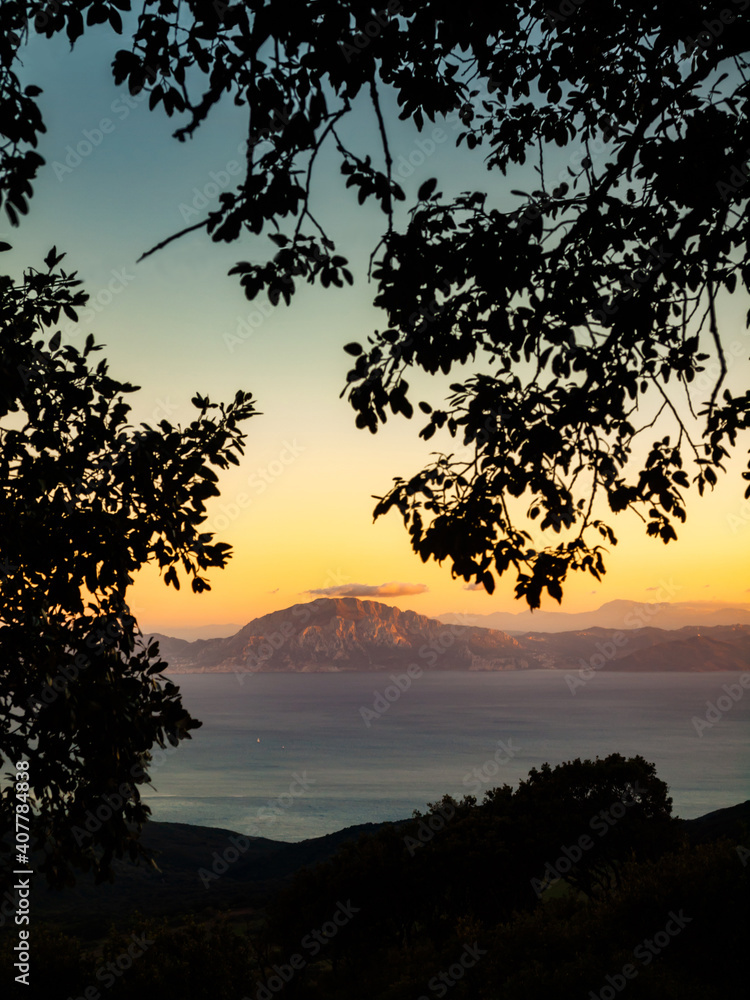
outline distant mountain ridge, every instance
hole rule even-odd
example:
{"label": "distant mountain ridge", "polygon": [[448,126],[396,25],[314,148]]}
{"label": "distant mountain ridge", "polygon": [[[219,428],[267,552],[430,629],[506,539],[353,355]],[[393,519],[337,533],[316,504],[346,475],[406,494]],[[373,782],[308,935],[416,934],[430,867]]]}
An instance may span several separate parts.
{"label": "distant mountain ridge", "polygon": [[144,634],[161,634],[191,642],[200,639],[224,638],[233,635],[243,627],[237,623],[219,623],[215,624],[191,626],[183,625],[166,626],[160,629],[153,628],[148,625],[142,625]]}
{"label": "distant mountain ridge", "polygon": [[500,629],[509,633],[574,631],[598,627],[618,630],[627,630],[650,626],[668,630],[692,626],[750,625],[750,604],[727,605],[716,602],[639,602],[627,600],[612,600],[591,611],[580,612],[546,611],[496,612],[488,614],[461,614],[449,613],[438,615],[438,620],[450,623],[458,620],[482,627]]}
{"label": "distant mountain ridge", "polygon": [[540,669],[574,670],[591,665],[598,669],[634,672],[664,670],[685,671],[744,670],[750,665],[750,625],[694,626],[673,630],[652,627],[614,630],[596,627],[583,630],[557,633],[533,632],[513,636],[499,630],[462,622],[450,624],[377,602],[348,598],[322,598],[259,617],[231,636],[189,641],[153,633],[171,672],[318,672],[406,670],[414,664],[425,670],[494,671]]}
{"label": "distant mountain ridge", "polygon": [[750,625],[733,625],[729,626],[690,626],[673,630],[650,628],[619,630],[596,628],[579,631],[551,633],[528,633],[516,636],[522,648],[532,650],[547,669],[579,670],[589,666],[598,670],[622,672],[684,672],[743,671],[750,669]]}

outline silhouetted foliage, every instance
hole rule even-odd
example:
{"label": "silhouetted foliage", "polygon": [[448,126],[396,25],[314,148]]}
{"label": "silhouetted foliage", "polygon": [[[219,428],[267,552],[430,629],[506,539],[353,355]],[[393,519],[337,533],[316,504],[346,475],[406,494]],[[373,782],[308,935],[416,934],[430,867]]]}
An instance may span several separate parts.
{"label": "silhouetted foliage", "polygon": [[[691,845],[670,813],[667,789],[644,759],[618,756],[542,767],[516,788],[494,789],[480,805],[469,795],[459,803],[447,796],[413,818],[347,844],[335,857],[311,871],[300,871],[291,885],[269,901],[265,916],[257,910],[233,912],[231,920],[204,918],[201,924],[179,912],[176,927],[135,914],[102,941],[84,944],[47,928],[35,927],[34,946],[38,964],[28,995],[46,998],[53,992],[76,997],[91,985],[107,996],[148,997],[178,996],[187,1000],[267,1000],[274,996],[312,1000],[411,1000],[449,996],[458,1000],[541,1000],[552,995],[566,1000],[622,994],[635,1000],[720,1000],[742,996],[746,983],[745,945],[750,851],[726,840]],[[619,879],[588,895],[576,890],[574,873],[548,892],[519,899],[516,888],[533,880],[548,848],[571,842],[568,810],[580,809],[578,833],[588,829],[593,811],[635,791],[638,802],[618,822],[624,831],[618,844],[611,829],[602,839],[610,860],[619,864]],[[137,940],[136,958],[116,977],[107,966]],[[709,818],[714,831],[736,829],[736,820],[717,813]],[[0,932],[0,964],[10,956],[16,935]]]}
{"label": "silhouetted foliage", "polygon": [[[354,279],[312,208],[316,157],[325,142],[337,147],[342,175],[361,203],[373,199],[385,215],[384,232],[370,263],[385,327],[346,349],[357,358],[346,387],[359,426],[375,432],[389,412],[411,418],[415,411],[406,377],[411,369],[447,374],[468,361],[483,367],[456,383],[440,406],[420,400],[425,441],[444,428],[464,452],[440,452],[424,470],[395,484],[376,506],[376,516],[397,508],[422,559],[449,560],[453,574],[494,589],[495,577],[514,569],[517,595],[536,608],[544,591],[560,602],[566,573],[577,569],[601,578],[604,550],[617,539],[595,501],[612,514],[631,509],[643,517],[648,534],[668,543],[686,516],[685,489],[713,487],[739,432],[748,428],[750,395],[721,390],[733,358],[721,336],[727,302],[739,294],[744,308],[750,276],[744,252],[749,188],[744,169],[750,137],[746,106],[750,24],[739,7],[728,7],[731,23],[713,18],[700,0],[645,5],[618,0],[548,9],[546,3],[394,2],[384,10],[364,0],[238,0],[144,3],[130,46],[116,53],[113,76],[135,92],[148,88],[150,106],[182,117],[175,137],[186,141],[225,99],[248,110],[247,174],[185,232],[204,228],[216,242],[267,233],[276,250],[265,263],[238,263],[233,269],[251,300],[265,289],[272,303],[289,302],[300,281],[339,286]],[[66,32],[72,44],[89,25],[108,23],[119,34],[131,1],[7,0],[1,10],[2,117],[9,140],[0,151],[0,177],[12,223],[23,210],[39,160],[33,149],[42,124],[31,87],[22,92],[11,70],[18,49],[30,33]],[[492,187],[444,198],[434,177],[423,182],[408,213],[389,136],[386,94],[417,127],[453,116],[458,144],[481,155],[496,179]],[[349,149],[338,130],[342,118],[371,108],[379,148]],[[538,176],[530,191],[505,191],[496,176],[528,161]],[[656,437],[641,455],[637,435],[654,426]]]}
{"label": "silhouetted foliage", "polygon": [[[16,789],[6,783],[0,792],[0,830],[13,830],[16,811],[31,822],[32,847],[44,848],[46,878],[55,885],[71,883],[73,868],[94,868],[99,878],[109,875],[112,857],[142,853],[137,836],[150,810],[141,802],[138,786],[147,781],[151,747],[177,743],[199,724],[182,706],[178,687],[163,677],[157,643],[145,646],[126,599],[135,572],[150,561],[160,567],[166,583],[179,588],[178,569],[191,579],[193,592],[210,589],[203,571],[224,566],[231,547],[200,531],[207,499],[217,494],[215,468],[227,468],[244,449],[240,423],[255,413],[250,395],[240,391],[227,407],[195,395],[196,418],[184,429],[162,420],[158,427],[129,425],[126,396],[137,387],[112,379],[91,334],[81,350],[62,341],[57,324],[62,313],[74,320],[87,298],[75,276],[57,268],[63,256],[52,248],[42,270],[28,268],[20,281],[0,275],[0,538],[0,692],[1,768],[12,777],[18,761],[27,761]],[[0,855],[0,880],[17,865],[4,838]]]}
{"label": "silhouetted foliage", "polygon": [[[498,797],[496,790],[487,794],[487,808],[509,818],[519,845],[528,839],[550,859],[557,858],[564,846],[570,867],[563,877],[572,886],[592,896],[618,883],[621,866],[635,857],[641,860],[657,856],[675,843],[675,826],[671,818],[672,801],[666,783],[657,777],[655,765],[638,756],[627,759],[617,753],[595,761],[577,759],[554,767],[545,762],[539,770],[532,768],[527,780],[521,781],[513,799],[514,809],[509,817],[505,799]],[[553,824],[545,820],[549,816],[555,816]],[[579,846],[582,837],[586,838],[584,847]]]}
{"label": "silhouetted foliage", "polygon": [[[296,889],[287,895],[273,925],[277,938],[292,941],[305,923],[313,926],[343,893],[361,907],[361,914],[341,938],[360,943],[363,962],[370,936],[399,946],[422,933],[439,949],[453,936],[456,914],[485,923],[509,920],[514,912],[535,907],[548,887],[548,863],[554,867],[561,857],[566,859],[556,878],[594,898],[609,894],[617,886],[624,863],[656,857],[678,842],[666,784],[656,777],[654,765],[638,757],[628,759],[614,754],[595,761],[577,759],[552,768],[546,764],[515,789],[508,785],[489,790],[480,806],[472,795],[459,802],[447,796],[407,823],[388,826],[375,835],[363,835],[358,842],[345,845],[331,861],[298,876]],[[582,837],[588,837],[588,846],[578,847]]]}
{"label": "silhouetted foliage", "polygon": [[[520,998],[608,996],[613,982],[637,998],[678,997],[713,1000],[741,989],[745,970],[741,937],[747,906],[747,866],[734,845],[726,842],[690,846],[671,814],[667,787],[643,758],[613,754],[606,758],[541,766],[515,789],[507,785],[490,791],[480,805],[470,796],[459,803],[447,796],[410,822],[392,825],[343,847],[332,860],[296,877],[293,886],[271,905],[265,939],[268,969],[294,952],[306,931],[321,924],[338,898],[350,899],[360,912],[327,946],[336,957],[327,973],[301,974],[291,994],[317,998],[357,995],[392,1000],[439,996]],[[530,890],[547,861],[558,864],[564,848],[578,843],[582,833],[600,842],[562,874],[563,883],[539,894]],[[466,946],[477,944],[481,958],[463,972],[456,963]],[[612,821],[614,803],[627,801],[631,804]],[[617,878],[593,878],[610,870]],[[622,976],[626,964],[636,975]]]}

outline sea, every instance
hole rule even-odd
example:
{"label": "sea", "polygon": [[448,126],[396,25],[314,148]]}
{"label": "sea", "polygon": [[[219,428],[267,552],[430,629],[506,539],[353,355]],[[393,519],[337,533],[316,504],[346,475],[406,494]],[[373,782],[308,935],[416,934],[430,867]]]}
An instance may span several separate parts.
{"label": "sea", "polygon": [[691,818],[750,799],[750,691],[739,683],[738,673],[595,673],[571,691],[570,676],[561,671],[467,673],[446,671],[409,676],[388,673],[240,674],[169,675],[181,690],[185,707],[204,724],[177,748],[156,749],[145,796],[154,820],[210,826],[291,843],[320,836],[357,824],[405,819],[448,794],[458,799],[503,784],[517,785],[535,767],[614,753],[643,756],[669,786],[675,816]]}

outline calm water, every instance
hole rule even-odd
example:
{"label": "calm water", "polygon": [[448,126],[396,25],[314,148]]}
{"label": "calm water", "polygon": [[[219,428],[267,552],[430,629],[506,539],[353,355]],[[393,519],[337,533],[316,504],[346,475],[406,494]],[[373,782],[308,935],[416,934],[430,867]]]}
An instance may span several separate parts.
{"label": "calm water", "polygon": [[[656,763],[658,775],[669,784],[676,814],[688,818],[742,801],[750,796],[750,756],[747,745],[750,690],[699,738],[691,719],[706,715],[707,704],[725,696],[722,685],[737,685],[738,674],[595,675],[572,696],[561,672],[539,671],[524,673],[425,673],[367,727],[360,711],[391,683],[387,674],[317,674],[245,675],[243,686],[234,675],[173,676],[190,711],[204,723],[190,742],[159,758],[152,772],[154,785],[146,797],[156,820],[202,824],[293,842],[355,824],[404,818],[447,793],[457,796],[525,777],[532,766],[611,753],[639,754]],[[500,765],[493,760],[500,739],[511,752]]]}

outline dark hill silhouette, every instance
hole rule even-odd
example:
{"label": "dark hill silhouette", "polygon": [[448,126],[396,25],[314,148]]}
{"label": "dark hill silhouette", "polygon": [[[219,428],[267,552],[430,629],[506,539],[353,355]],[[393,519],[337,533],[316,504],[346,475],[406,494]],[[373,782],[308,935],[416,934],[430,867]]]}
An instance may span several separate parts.
{"label": "dark hill silhouette", "polygon": [[144,829],[141,842],[155,855],[158,870],[126,861],[114,861],[115,882],[95,885],[91,874],[77,874],[75,887],[51,891],[38,880],[32,884],[32,902],[37,919],[62,924],[69,933],[96,938],[112,920],[118,920],[137,910],[140,914],[157,916],[233,907],[251,907],[262,904],[302,867],[314,865],[331,857],[343,843],[379,829],[381,824],[362,824],[297,843],[289,843],[261,838],[247,838],[249,845],[219,878],[201,882],[200,870],[211,872],[214,859],[233,847],[229,837],[244,843],[241,835],[225,829],[170,822],[149,822]]}
{"label": "dark hill silhouette", "polygon": [[[114,863],[115,883],[95,886],[91,875],[78,875],[76,887],[60,891],[49,890],[38,881],[33,883],[33,906],[36,919],[59,923],[68,932],[96,938],[111,921],[121,919],[136,910],[143,915],[164,915],[239,907],[260,907],[300,869],[313,866],[331,857],[346,842],[358,840],[361,833],[374,833],[386,824],[362,824],[297,843],[289,843],[260,838],[248,838],[250,845],[224,873],[207,887],[197,875],[201,869],[210,870],[214,852],[221,855],[239,834],[223,829],[178,823],[148,822],[141,840],[155,854],[159,871],[123,861]],[[750,800],[691,820],[678,820],[693,843],[707,843],[726,836],[735,841],[750,821],[750,804]]]}

